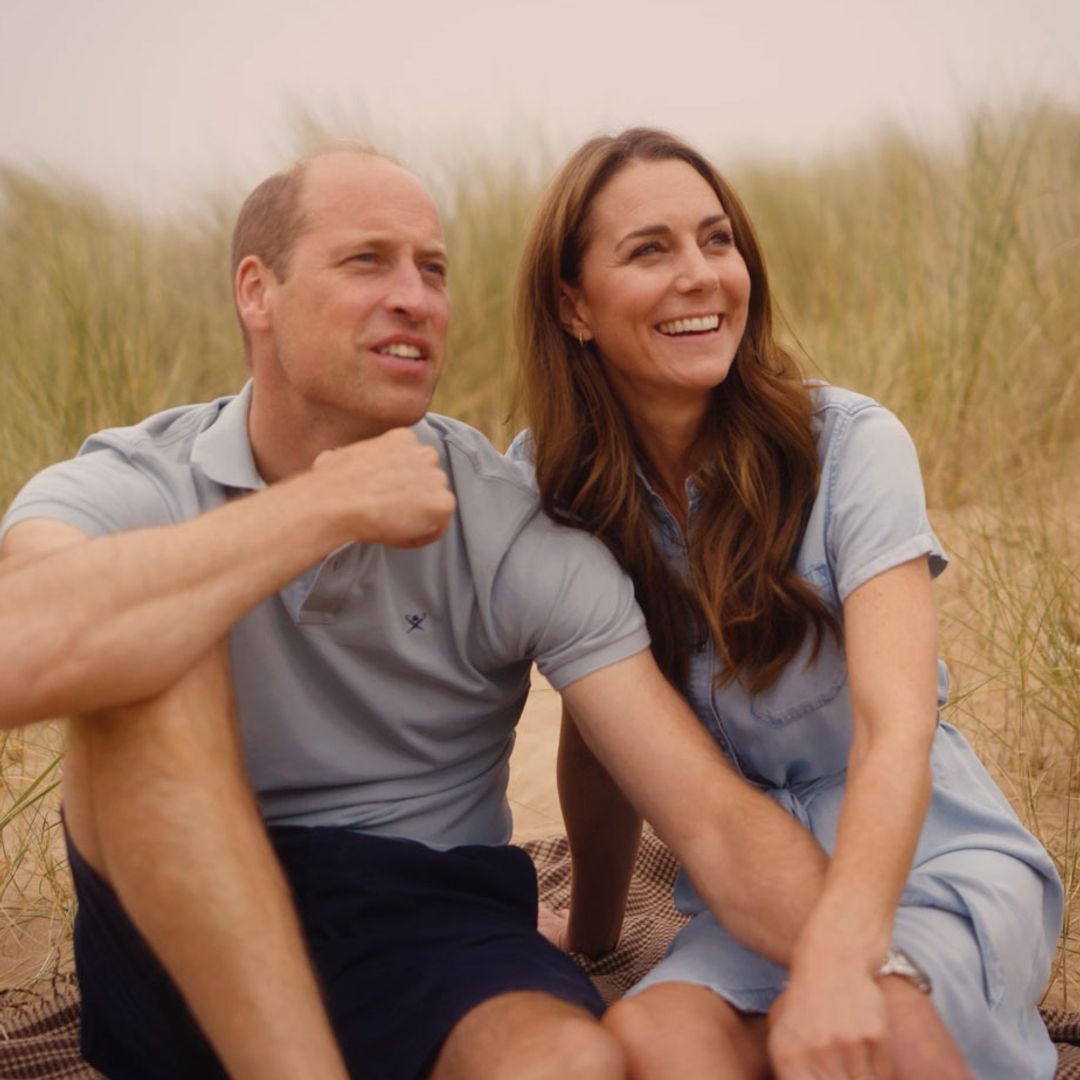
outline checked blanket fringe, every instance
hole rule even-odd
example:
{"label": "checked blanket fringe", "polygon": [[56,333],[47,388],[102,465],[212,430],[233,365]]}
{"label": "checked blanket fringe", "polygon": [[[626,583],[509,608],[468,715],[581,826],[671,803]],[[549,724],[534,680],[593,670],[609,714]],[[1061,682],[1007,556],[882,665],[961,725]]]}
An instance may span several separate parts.
{"label": "checked blanket fringe", "polygon": [[[44,987],[33,990],[0,990],[0,1080],[100,1080],[102,1075],[83,1063],[78,1048],[79,997],[74,975],[60,975]],[[646,828],[639,851],[619,948],[596,962],[578,957],[607,1002],[617,998],[661,958],[669,940],[686,920],[672,907],[671,892],[676,870],[674,858],[654,834]],[[558,911],[569,905],[570,863],[566,837],[559,836],[523,844],[537,866],[541,901]],[[1059,1053],[1055,1080],[1080,1080],[1080,1013],[1056,1009],[1044,1009],[1041,1013]]]}

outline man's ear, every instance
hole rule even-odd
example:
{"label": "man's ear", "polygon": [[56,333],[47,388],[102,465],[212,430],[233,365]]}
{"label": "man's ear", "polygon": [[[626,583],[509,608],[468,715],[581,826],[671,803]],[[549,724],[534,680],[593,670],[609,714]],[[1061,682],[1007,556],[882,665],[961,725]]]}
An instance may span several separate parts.
{"label": "man's ear", "polygon": [[559,319],[562,326],[569,334],[583,344],[591,340],[593,336],[590,328],[584,303],[579,290],[572,286],[564,283],[560,286],[559,303]]}
{"label": "man's ear", "polygon": [[248,255],[238,264],[234,282],[234,299],[239,318],[248,334],[270,330],[273,292],[276,278],[272,271],[257,256]]}

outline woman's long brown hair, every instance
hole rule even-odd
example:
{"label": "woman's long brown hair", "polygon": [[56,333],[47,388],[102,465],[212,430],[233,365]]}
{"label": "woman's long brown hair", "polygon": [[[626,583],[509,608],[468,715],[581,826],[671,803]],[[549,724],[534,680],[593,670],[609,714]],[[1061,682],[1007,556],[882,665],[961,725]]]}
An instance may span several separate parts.
{"label": "woman's long brown hair", "polygon": [[[819,466],[811,422],[811,400],[795,361],[773,338],[770,294],[764,262],[748,216],[732,189],[702,156],[666,132],[636,127],[614,137],[593,138],[578,149],[551,183],[537,211],[526,242],[517,283],[515,321],[519,360],[518,405],[531,430],[537,479],[544,509],[552,517],[588,530],[603,541],[632,578],[649,627],[657,663],[675,685],[684,683],[690,651],[710,635],[720,660],[719,679],[737,678],[754,694],[768,687],[794,658],[808,632],[813,632],[815,652],[827,630],[839,634],[837,619],[793,569],[793,560],[818,489]],[[727,378],[715,388],[701,441],[701,464],[693,478],[702,498],[691,522],[688,580],[684,581],[668,565],[652,535],[653,519],[634,463],[644,453],[591,345],[577,342],[560,323],[560,295],[564,284],[578,285],[582,257],[589,240],[589,211],[597,195],[617,173],[634,161],[684,160],[712,186],[730,219],[735,243],[748,268],[751,285],[746,329]]]}

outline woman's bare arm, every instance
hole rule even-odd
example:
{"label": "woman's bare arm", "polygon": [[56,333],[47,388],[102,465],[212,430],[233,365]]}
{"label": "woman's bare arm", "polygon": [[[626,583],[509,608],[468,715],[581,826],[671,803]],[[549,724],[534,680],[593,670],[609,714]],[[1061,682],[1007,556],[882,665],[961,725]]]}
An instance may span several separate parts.
{"label": "woman's bare arm", "polygon": [[618,944],[641,828],[641,818],[583,740],[571,714],[563,708],[557,768],[559,795],[571,851],[572,887],[570,911],[564,947],[595,957],[613,949]]}
{"label": "woman's bare arm", "polygon": [[[891,1076],[885,1049],[886,1006],[874,977],[889,945],[897,905],[908,874],[929,801],[931,785],[929,752],[937,721],[936,678],[936,621],[926,560],[920,557],[870,579],[852,593],[844,605],[845,641],[853,718],[853,737],[835,846],[821,894],[795,946],[788,989],[775,1013],[770,1047],[780,1076],[801,1075],[798,1068],[822,1065],[848,1053],[852,1072]],[[855,1025],[878,1033],[855,1048],[845,1043],[845,1031]]]}

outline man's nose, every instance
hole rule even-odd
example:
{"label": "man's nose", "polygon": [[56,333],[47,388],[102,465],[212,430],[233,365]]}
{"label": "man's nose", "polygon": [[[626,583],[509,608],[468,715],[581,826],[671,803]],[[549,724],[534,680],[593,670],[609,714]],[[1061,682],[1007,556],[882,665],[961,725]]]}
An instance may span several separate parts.
{"label": "man's nose", "polygon": [[428,314],[429,302],[428,292],[421,270],[412,261],[402,261],[394,269],[390,279],[386,302],[389,307],[414,319],[424,317]]}

